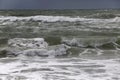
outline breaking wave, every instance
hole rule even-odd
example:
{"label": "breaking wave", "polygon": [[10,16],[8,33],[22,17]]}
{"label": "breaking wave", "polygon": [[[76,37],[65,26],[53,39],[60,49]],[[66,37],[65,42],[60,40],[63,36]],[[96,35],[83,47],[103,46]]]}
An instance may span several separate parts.
{"label": "breaking wave", "polygon": [[62,42],[67,45],[71,46],[80,47],[92,47],[90,48],[100,47],[104,45],[111,44],[115,45],[114,44],[116,43],[117,44],[116,42],[119,42],[119,37],[118,39],[114,37],[112,38],[107,37],[109,38],[104,38],[100,37],[102,38],[96,37],[92,37],[94,38],[63,38],[63,41]]}
{"label": "breaking wave", "polygon": [[[77,17],[63,16],[51,16],[37,15],[38,16],[33,16],[23,17],[9,16],[0,16],[0,25],[8,25],[15,24],[15,22],[19,22],[17,23],[23,22],[42,22],[40,23],[48,22],[52,23],[57,22],[76,22],[76,25],[78,23],[86,25],[84,24],[94,24],[98,25],[99,23],[102,24],[100,23],[105,24],[107,24],[113,22],[111,23],[116,22],[120,22],[120,17],[119,16],[113,17],[109,19],[109,18],[104,19],[100,18],[90,17],[92,18],[88,17],[83,17],[75,16]],[[106,27],[108,26],[103,26]],[[111,26],[114,27],[116,26]],[[22,24],[24,23],[20,23]]]}
{"label": "breaking wave", "polygon": [[[111,55],[111,54],[114,55],[119,54],[120,43],[120,39],[119,37],[115,38],[117,37],[110,38],[112,37],[108,38],[110,37],[106,38],[102,38],[94,37],[92,38],[63,38],[60,44],[58,45],[50,45],[48,46],[49,43],[45,42],[46,41],[42,38],[32,38],[28,39],[22,38],[16,38],[8,40],[8,47],[5,48],[0,51],[0,55],[5,55],[10,57],[11,56],[17,56],[21,55],[28,56],[32,56],[49,57],[55,57],[66,56],[64,55],[68,56],[72,55],[72,56],[74,55],[81,56],[85,54],[90,55],[88,56],[93,55],[95,56],[95,54],[97,55],[101,55],[105,53],[106,55],[106,53]],[[89,54],[90,53],[92,54]]]}
{"label": "breaking wave", "polygon": [[[66,21],[71,22],[84,21],[90,21],[95,19],[92,19],[82,18],[78,16],[76,17],[62,16],[49,16],[40,15],[36,16],[23,17],[9,16],[0,16],[0,21],[4,22],[5,21],[13,21],[11,22],[18,21],[37,21],[50,22],[59,22],[57,21],[61,22]],[[95,20],[97,20],[96,18]]]}

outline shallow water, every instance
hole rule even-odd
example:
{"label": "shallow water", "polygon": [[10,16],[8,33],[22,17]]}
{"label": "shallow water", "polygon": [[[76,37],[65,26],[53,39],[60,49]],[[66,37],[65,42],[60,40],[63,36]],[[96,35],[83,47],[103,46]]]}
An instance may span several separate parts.
{"label": "shallow water", "polygon": [[46,58],[34,57],[34,59],[29,57],[30,58],[23,58],[19,57],[21,58],[4,58],[0,60],[0,78],[3,80],[119,80],[120,78],[120,67],[120,59],[108,59],[102,60],[88,59],[84,59],[75,57],[69,58]]}

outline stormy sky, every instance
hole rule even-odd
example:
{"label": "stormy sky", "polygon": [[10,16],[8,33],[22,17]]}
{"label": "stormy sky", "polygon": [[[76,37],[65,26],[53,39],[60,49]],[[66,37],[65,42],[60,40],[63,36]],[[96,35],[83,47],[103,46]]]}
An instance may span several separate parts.
{"label": "stormy sky", "polygon": [[104,9],[109,8],[120,8],[120,0],[0,0],[0,9],[102,9],[106,8]]}

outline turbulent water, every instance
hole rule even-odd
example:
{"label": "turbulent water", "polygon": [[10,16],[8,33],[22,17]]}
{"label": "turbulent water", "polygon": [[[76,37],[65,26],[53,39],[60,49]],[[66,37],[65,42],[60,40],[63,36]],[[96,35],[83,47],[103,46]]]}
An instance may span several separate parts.
{"label": "turbulent water", "polygon": [[0,11],[0,65],[0,80],[120,80],[120,43],[120,10],[19,10],[10,10],[6,11],[2,10],[4,11]]}

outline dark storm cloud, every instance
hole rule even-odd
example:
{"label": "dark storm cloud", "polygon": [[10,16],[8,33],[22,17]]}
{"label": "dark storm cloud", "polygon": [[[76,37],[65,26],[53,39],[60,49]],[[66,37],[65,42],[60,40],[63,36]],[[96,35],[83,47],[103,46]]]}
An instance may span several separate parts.
{"label": "dark storm cloud", "polygon": [[120,8],[120,0],[0,0],[0,9],[89,9],[104,8]]}

